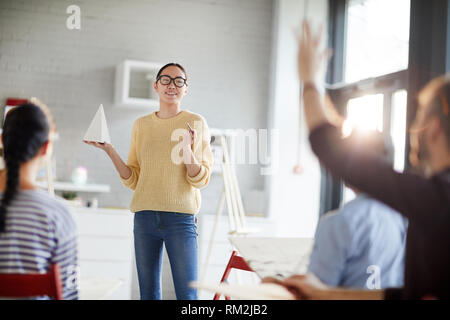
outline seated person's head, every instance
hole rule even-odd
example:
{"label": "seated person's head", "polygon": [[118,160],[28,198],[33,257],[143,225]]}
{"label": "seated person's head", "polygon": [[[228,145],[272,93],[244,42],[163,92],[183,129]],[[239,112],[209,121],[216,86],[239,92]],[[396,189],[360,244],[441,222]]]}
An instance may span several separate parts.
{"label": "seated person's head", "polygon": [[55,126],[52,114],[46,105],[35,98],[30,98],[31,103],[26,103],[10,110],[5,118],[2,132],[3,156],[7,168],[12,165],[25,163],[31,160],[38,160],[42,162],[46,157],[52,153],[52,143],[55,132]]}
{"label": "seated person's head", "polygon": [[[393,167],[394,161],[394,150],[392,142],[390,135],[384,135],[378,131],[368,131],[364,130],[354,129],[350,135],[346,139],[347,143],[348,143],[354,148],[358,150],[359,152],[370,153],[377,157],[377,158],[391,167]],[[346,186],[352,189],[356,193],[358,193],[358,190],[350,185],[346,184]]]}
{"label": "seated person's head", "polygon": [[42,104],[26,103],[10,110],[6,116],[4,123],[2,132],[3,154],[6,170],[6,185],[2,186],[4,190],[3,196],[0,203],[0,232],[4,231],[5,223],[5,215],[7,208],[21,185],[21,169],[25,166],[35,175],[39,169],[41,169],[52,152],[52,142],[55,129],[53,119],[47,107]]}
{"label": "seated person's head", "polygon": [[411,145],[410,160],[412,164],[423,169],[426,173],[431,174],[444,169],[450,163],[450,112],[449,108],[450,94],[450,74],[436,78],[423,88],[418,97],[419,106],[415,120],[410,130],[410,139]]}

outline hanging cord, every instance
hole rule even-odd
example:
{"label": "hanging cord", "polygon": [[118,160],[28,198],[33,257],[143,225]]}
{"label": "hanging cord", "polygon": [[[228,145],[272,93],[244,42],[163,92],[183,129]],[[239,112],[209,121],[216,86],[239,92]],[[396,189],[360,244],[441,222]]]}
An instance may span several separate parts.
{"label": "hanging cord", "polygon": [[[299,106],[298,129],[297,152],[296,164],[293,169],[294,173],[299,175],[303,173],[304,168],[301,163],[302,150],[303,140],[303,132],[302,128],[303,120],[303,93],[304,85],[302,81],[300,81],[299,88]],[[309,0],[304,0],[303,11],[303,21],[306,20],[309,2]]]}

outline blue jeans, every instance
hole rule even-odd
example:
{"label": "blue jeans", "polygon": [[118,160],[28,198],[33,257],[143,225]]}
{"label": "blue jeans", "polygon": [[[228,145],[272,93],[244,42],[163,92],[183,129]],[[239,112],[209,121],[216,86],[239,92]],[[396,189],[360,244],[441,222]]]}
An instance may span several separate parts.
{"label": "blue jeans", "polygon": [[161,275],[163,242],[166,248],[171,267],[172,275],[177,299],[182,300],[197,300],[197,290],[189,287],[189,282],[197,280],[198,254],[196,216],[183,213],[146,210],[134,213],[134,235],[135,253],[140,294],[142,300],[161,300]]}

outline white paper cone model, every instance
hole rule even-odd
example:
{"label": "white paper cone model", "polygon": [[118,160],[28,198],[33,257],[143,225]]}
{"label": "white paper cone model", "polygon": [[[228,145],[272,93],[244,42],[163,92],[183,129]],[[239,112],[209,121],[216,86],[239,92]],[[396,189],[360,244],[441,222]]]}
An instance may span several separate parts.
{"label": "white paper cone model", "polygon": [[110,137],[106,121],[103,105],[101,104],[90,125],[83,139],[87,141],[92,141],[104,143],[104,142],[111,143]]}

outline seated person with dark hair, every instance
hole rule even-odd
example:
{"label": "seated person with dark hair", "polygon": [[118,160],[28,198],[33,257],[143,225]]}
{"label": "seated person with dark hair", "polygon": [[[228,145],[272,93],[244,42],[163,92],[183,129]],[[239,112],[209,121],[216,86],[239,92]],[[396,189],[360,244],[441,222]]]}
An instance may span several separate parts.
{"label": "seated person with dark hair", "polygon": [[[38,188],[36,181],[37,172],[46,164],[52,153],[55,128],[53,118],[48,108],[37,100],[32,100],[35,102],[23,104],[9,111],[5,119],[1,138],[4,149],[3,155],[6,169],[0,172],[0,273],[15,274],[46,273],[54,263],[59,266],[62,285],[62,299],[78,299],[78,267],[76,226],[68,207],[63,203]],[[39,299],[48,297],[35,297]]]}

